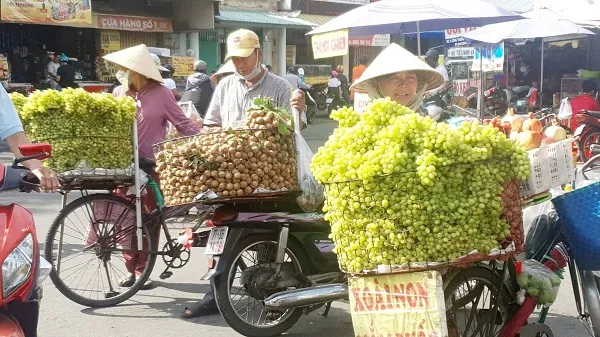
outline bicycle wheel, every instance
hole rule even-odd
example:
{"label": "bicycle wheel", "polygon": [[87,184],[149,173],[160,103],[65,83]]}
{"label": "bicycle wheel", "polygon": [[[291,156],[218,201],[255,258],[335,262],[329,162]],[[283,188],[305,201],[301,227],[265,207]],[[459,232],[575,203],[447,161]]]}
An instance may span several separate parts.
{"label": "bicycle wheel", "polygon": [[[57,289],[70,300],[87,307],[103,307],[116,305],[128,299],[140,290],[152,272],[157,255],[149,254],[149,250],[155,243],[147,227],[143,227],[143,250],[137,250],[135,207],[127,200],[110,194],[91,194],[75,200],[66,206],[55,219],[47,235],[45,245],[45,258],[52,263],[53,267],[50,277]],[[131,286],[127,284],[119,285],[130,276],[127,271],[137,267],[137,275]]]}
{"label": "bicycle wheel", "polygon": [[[575,278],[572,274],[573,287],[581,288],[581,292],[575,291],[577,305],[580,311],[580,318],[590,334],[596,337],[600,337],[600,293],[599,289],[600,285],[595,275],[590,271],[584,271],[577,268],[576,274]],[[584,301],[577,300],[579,294],[580,294]],[[571,265],[569,270],[573,273],[574,268]],[[579,286],[576,284],[578,280]]]}
{"label": "bicycle wheel", "polygon": [[450,336],[498,336],[502,328],[509,320],[513,311],[510,306],[510,295],[502,280],[501,275],[489,268],[477,265],[461,271],[449,279],[444,290],[446,305],[447,322]]}

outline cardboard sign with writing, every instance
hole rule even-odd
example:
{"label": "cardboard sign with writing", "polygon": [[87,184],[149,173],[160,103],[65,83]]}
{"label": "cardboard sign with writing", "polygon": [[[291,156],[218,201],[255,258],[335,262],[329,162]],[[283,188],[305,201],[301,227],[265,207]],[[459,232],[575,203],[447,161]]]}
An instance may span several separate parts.
{"label": "cardboard sign with writing", "polygon": [[186,77],[194,73],[194,67],[195,57],[173,56],[172,59],[172,65],[174,68],[174,76],[179,77]]}
{"label": "cardboard sign with writing", "polygon": [[314,55],[314,59],[333,57],[346,55],[348,52],[348,30],[346,29],[336,31],[313,35],[311,40]]}
{"label": "cardboard sign with writing", "polygon": [[350,303],[355,337],[389,336],[400,337],[410,336],[437,337],[448,336],[442,278],[440,273],[435,271],[425,272],[369,276],[370,277],[349,278]]}
{"label": "cardboard sign with writing", "polygon": [[371,101],[367,93],[358,92],[354,92],[354,109],[358,114],[362,114],[366,109],[366,108]]}

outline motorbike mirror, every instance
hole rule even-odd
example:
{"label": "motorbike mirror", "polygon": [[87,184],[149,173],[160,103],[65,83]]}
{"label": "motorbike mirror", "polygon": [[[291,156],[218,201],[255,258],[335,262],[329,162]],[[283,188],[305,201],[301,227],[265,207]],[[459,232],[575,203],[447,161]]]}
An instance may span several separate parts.
{"label": "motorbike mirror", "polygon": [[20,163],[32,159],[36,159],[43,160],[49,158],[51,155],[51,145],[47,143],[37,143],[33,144],[27,144],[19,145],[19,149],[22,155],[22,157],[15,160],[16,163]]}
{"label": "motorbike mirror", "polygon": [[593,155],[597,155],[600,154],[600,144],[592,144],[590,147],[590,151],[591,151]]}

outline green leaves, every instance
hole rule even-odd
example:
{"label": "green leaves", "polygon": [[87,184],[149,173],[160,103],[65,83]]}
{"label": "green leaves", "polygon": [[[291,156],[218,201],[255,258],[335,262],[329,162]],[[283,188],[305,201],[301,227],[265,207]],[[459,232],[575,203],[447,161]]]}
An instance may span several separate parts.
{"label": "green leaves", "polygon": [[248,110],[249,112],[258,111],[262,111],[266,113],[273,112],[279,121],[278,130],[282,136],[286,136],[289,132],[290,125],[293,129],[293,120],[291,115],[285,108],[281,107],[275,107],[272,99],[267,97],[258,97],[254,98],[253,102],[256,107]]}

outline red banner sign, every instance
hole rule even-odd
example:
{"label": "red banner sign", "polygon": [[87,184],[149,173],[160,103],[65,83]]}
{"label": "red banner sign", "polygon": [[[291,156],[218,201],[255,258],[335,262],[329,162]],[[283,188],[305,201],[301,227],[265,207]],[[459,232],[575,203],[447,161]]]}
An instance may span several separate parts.
{"label": "red banner sign", "polygon": [[171,19],[161,18],[139,17],[133,16],[100,15],[97,16],[97,29],[120,30],[150,32],[174,32]]}

